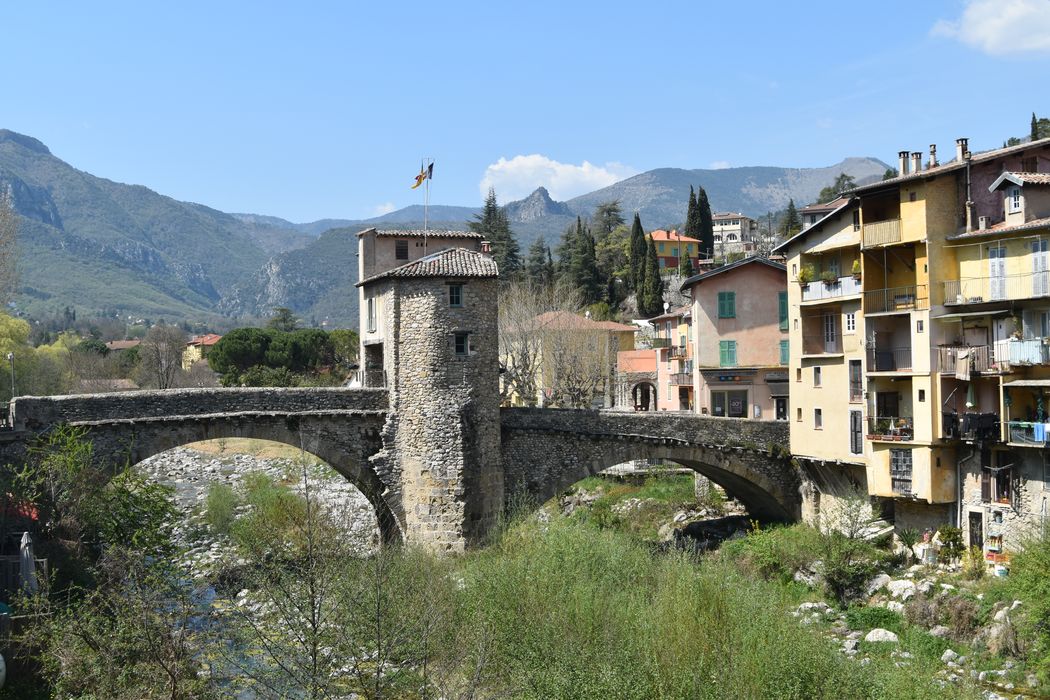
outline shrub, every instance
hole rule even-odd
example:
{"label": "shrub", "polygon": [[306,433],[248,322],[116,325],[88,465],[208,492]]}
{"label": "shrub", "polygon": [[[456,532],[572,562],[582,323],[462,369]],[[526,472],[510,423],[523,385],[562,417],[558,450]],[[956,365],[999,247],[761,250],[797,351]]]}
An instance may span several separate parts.
{"label": "shrub", "polygon": [[722,548],[722,556],[747,571],[751,571],[768,580],[775,579],[784,582],[791,581],[798,568],[811,566],[819,556],[820,532],[806,525],[796,525],[788,527],[775,527],[763,530],[756,528],[744,538],[725,543]]}
{"label": "shrub", "polygon": [[976,546],[968,548],[964,553],[962,560],[962,572],[963,577],[969,580],[978,580],[984,577],[987,568],[981,548]]}
{"label": "shrub", "polygon": [[939,556],[943,562],[950,562],[958,559],[964,550],[961,528],[945,525],[938,527],[938,534],[941,545]]}
{"label": "shrub", "polygon": [[859,630],[868,630],[876,628],[881,628],[896,632],[900,632],[903,627],[903,617],[898,613],[882,607],[851,606],[846,611],[846,622],[850,629]]}
{"label": "shrub", "polygon": [[860,597],[867,583],[877,572],[879,567],[872,546],[862,540],[849,538],[836,531],[825,536],[822,550],[823,572],[826,593],[842,605]]}
{"label": "shrub", "polygon": [[966,641],[970,639],[978,626],[980,617],[980,610],[978,604],[970,598],[962,596],[954,596],[949,599],[946,605],[947,624],[951,632],[952,638],[958,641]]}
{"label": "shrub", "polygon": [[1042,680],[1050,682],[1050,529],[1045,528],[1022,541],[1023,549],[1012,558],[1009,580],[1009,588],[1023,602],[1022,613],[1018,620],[1023,631],[1033,636],[1035,644],[1031,654],[1031,660],[1038,669]]}
{"label": "shrub", "polygon": [[904,614],[906,620],[913,625],[917,625],[929,628],[939,624],[941,617],[940,607],[936,599],[929,598],[919,593],[906,603]]}
{"label": "shrub", "polygon": [[224,484],[211,484],[208,489],[205,502],[205,520],[213,533],[227,535],[234,521],[239,503],[239,498],[231,486]]}

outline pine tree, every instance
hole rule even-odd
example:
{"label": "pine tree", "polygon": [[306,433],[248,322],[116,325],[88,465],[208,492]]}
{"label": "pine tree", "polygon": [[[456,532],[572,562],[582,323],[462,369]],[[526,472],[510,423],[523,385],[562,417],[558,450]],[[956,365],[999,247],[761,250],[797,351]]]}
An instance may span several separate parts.
{"label": "pine tree", "polygon": [[530,281],[537,285],[548,286],[553,285],[553,265],[550,259],[550,251],[546,244],[544,238],[541,234],[530,247],[525,266],[525,271]]}
{"label": "pine tree", "polygon": [[700,230],[697,238],[701,241],[700,246],[700,255],[701,259],[710,259],[714,254],[714,244],[713,217],[707,194],[703,187],[700,187],[697,196],[697,207]]}
{"label": "pine tree", "polygon": [[659,315],[663,309],[663,282],[660,271],[655,245],[650,238],[647,247],[644,268],[644,277],[638,297],[638,311],[641,316],[647,318]]}
{"label": "pine tree", "polygon": [[1034,111],[1031,118],[1030,133],[1031,140],[1035,141],[1039,139],[1039,125],[1038,120]]}
{"label": "pine tree", "polygon": [[646,237],[641,223],[639,214],[635,212],[629,246],[629,265],[631,273],[629,282],[633,290],[637,293],[641,293],[644,276],[644,266],[647,252]]}
{"label": "pine tree", "polygon": [[578,216],[573,242],[569,271],[569,277],[573,284],[580,292],[585,304],[590,304],[601,301],[603,286],[601,282],[596,259],[594,239],[589,230]]}
{"label": "pine tree", "polygon": [[802,225],[801,218],[792,199],[789,199],[789,204],[782,221],[781,226],[781,235],[785,238],[792,236],[801,231]]}
{"label": "pine tree", "polygon": [[522,266],[519,245],[510,227],[508,219],[504,210],[498,206],[494,189],[490,188],[486,197],[481,214],[475,215],[475,220],[468,223],[469,230],[482,234],[490,243],[492,247],[492,253],[502,276],[510,275],[520,270]]}
{"label": "pine tree", "polygon": [[681,267],[681,275],[685,278],[691,277],[695,274],[695,270],[692,264],[691,258],[687,255],[686,255],[683,260]]}
{"label": "pine tree", "polygon": [[600,241],[610,234],[618,227],[625,223],[620,205],[618,200],[600,203],[595,210],[593,221],[594,228],[593,233],[596,241]]}

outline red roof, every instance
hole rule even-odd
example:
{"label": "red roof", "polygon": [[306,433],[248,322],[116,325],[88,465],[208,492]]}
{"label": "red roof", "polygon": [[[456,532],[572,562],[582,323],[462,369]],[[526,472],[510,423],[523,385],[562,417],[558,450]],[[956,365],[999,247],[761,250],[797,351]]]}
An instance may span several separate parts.
{"label": "red roof", "polygon": [[196,336],[186,343],[189,346],[211,346],[218,342],[222,337],[221,335],[213,334],[204,334],[206,335]]}
{"label": "red roof", "polygon": [[106,347],[110,350],[125,350],[140,345],[142,340],[136,339],[130,339],[128,340],[114,340],[106,343]]}
{"label": "red roof", "polygon": [[564,311],[552,311],[536,316],[543,326],[550,328],[561,329],[599,330],[625,332],[635,332],[639,329],[635,325],[622,324],[611,321],[595,321],[580,315]]}
{"label": "red roof", "polygon": [[694,243],[700,244],[700,240],[680,234],[675,230],[669,231],[658,229],[649,233],[648,236],[655,241],[664,241]]}

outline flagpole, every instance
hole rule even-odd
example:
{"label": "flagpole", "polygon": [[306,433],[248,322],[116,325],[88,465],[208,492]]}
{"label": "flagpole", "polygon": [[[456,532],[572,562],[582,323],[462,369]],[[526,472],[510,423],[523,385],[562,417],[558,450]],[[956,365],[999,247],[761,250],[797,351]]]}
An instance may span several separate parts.
{"label": "flagpole", "polygon": [[429,193],[430,181],[431,177],[427,176],[425,184],[425,192],[424,215],[424,257],[427,253],[428,220]]}

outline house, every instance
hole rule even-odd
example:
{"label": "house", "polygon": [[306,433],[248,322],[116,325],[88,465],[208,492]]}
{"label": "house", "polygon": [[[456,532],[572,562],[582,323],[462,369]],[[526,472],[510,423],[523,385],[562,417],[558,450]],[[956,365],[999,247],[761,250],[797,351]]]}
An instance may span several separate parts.
{"label": "house", "polygon": [[653,241],[656,248],[658,264],[661,269],[676,270],[685,263],[684,259],[688,258],[694,270],[699,268],[699,253],[701,241],[695,238],[689,237],[674,230],[669,231],[658,229],[649,233],[647,237]]}
{"label": "house", "polygon": [[787,369],[788,351],[788,315],[784,265],[759,257],[750,257],[685,279],[681,290],[690,294],[694,354],[692,370],[696,412],[707,415],[768,420],[786,420],[788,415]]}
{"label": "house", "polygon": [[108,352],[117,351],[122,351],[131,349],[140,345],[142,341],[139,339],[127,339],[123,340],[116,340],[105,342],[106,347]]}
{"label": "house", "polygon": [[715,213],[712,217],[715,253],[720,257],[732,254],[755,252],[758,227],[757,221],[738,212]]}
{"label": "house", "polygon": [[688,306],[670,308],[662,315],[649,319],[648,323],[654,327],[653,346],[656,358],[657,379],[656,408],[663,411],[692,410],[695,404],[693,383],[694,347],[692,333],[692,308]]}
{"label": "house", "polygon": [[791,327],[792,450],[811,472],[822,474],[806,487],[816,489],[820,508],[842,496],[836,482],[860,484],[898,528],[932,528],[945,523],[962,527],[967,545],[981,547],[990,561],[1000,558],[1050,511],[1047,399],[1050,389],[1050,138],[973,154],[966,139],[958,139],[954,160],[939,165],[934,148],[925,167],[922,152],[900,151],[898,177],[855,188],[839,208],[779,247],[788,259]]}
{"label": "house", "polygon": [[207,356],[211,349],[223,336],[212,333],[193,337],[186,343],[182,358],[182,366],[184,370],[188,370],[197,362],[207,359]]}
{"label": "house", "polygon": [[658,375],[657,368],[658,350],[644,349],[622,350],[617,353],[617,377],[616,381],[617,391],[615,405],[626,410],[645,411],[658,411],[657,393]]}
{"label": "house", "polygon": [[839,208],[847,199],[841,197],[826,203],[816,203],[808,205],[798,210],[799,215],[802,223],[802,230],[805,230],[813,225],[826,216]]}

